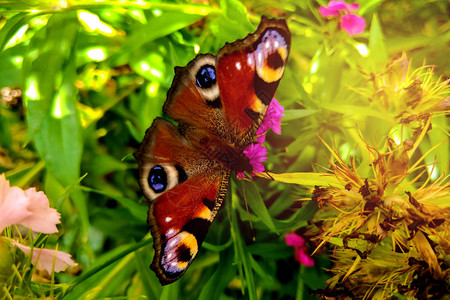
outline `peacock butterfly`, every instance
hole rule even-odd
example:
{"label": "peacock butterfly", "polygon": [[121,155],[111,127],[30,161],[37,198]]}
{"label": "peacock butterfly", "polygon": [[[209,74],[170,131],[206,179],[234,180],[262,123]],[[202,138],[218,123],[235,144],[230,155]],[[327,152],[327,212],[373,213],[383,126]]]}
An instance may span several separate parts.
{"label": "peacock butterfly", "polygon": [[154,240],[155,253],[151,267],[158,277],[162,285],[172,283],[182,276],[194,259],[221,204],[227,191],[231,171],[241,172],[253,170],[249,161],[243,153],[244,148],[255,142],[257,130],[274,95],[285,68],[290,49],[290,32],[284,20],[268,19],[263,17],[257,30],[243,39],[224,45],[216,56],[209,54],[200,54],[185,67],[176,67],[174,79],[163,108],[164,113],[179,124],[176,126],[161,118],[156,118],[151,126],[146,132],[143,142],[135,154],[139,167],[139,183],[144,194],[151,202],[148,214],[148,220]]}

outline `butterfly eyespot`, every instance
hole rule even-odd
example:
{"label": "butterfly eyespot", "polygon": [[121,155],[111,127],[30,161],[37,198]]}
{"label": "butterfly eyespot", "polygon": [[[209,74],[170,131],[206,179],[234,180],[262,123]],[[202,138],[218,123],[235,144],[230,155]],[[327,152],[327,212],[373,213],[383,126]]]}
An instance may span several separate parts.
{"label": "butterfly eyespot", "polygon": [[214,66],[210,65],[203,65],[199,70],[196,75],[196,84],[201,88],[209,88],[216,84],[216,75]]}
{"label": "butterfly eyespot", "polygon": [[252,63],[255,61],[257,74],[264,82],[271,83],[280,80],[283,74],[288,54],[288,45],[284,37],[276,30],[269,30],[264,35],[253,54],[255,59],[250,59]]}
{"label": "butterfly eyespot", "polygon": [[166,189],[167,185],[167,175],[163,167],[159,166],[156,166],[151,169],[148,179],[148,181],[149,185],[154,192],[156,193],[160,193],[164,191]]}
{"label": "butterfly eyespot", "polygon": [[275,70],[283,66],[284,64],[284,62],[281,56],[278,52],[274,52],[268,56],[267,61],[268,66]]}
{"label": "butterfly eyespot", "polygon": [[177,250],[178,258],[179,256],[180,261],[187,262],[189,262],[192,258],[191,249],[189,248],[185,245],[180,245],[180,246]]}

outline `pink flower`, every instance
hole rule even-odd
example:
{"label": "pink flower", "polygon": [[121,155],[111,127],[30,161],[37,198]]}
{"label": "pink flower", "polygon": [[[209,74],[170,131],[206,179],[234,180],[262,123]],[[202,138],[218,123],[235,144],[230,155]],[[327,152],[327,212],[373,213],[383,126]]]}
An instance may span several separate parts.
{"label": "pink flower", "polygon": [[323,6],[322,5],[319,9],[319,13],[324,17],[331,16],[339,16],[341,11],[348,13],[359,10],[359,4],[356,3],[348,4],[344,1],[330,1],[327,7]]}
{"label": "pink flower", "polygon": [[302,237],[295,233],[290,233],[286,235],[286,243],[287,245],[295,247],[294,256],[295,260],[296,260],[301,264],[305,266],[310,267],[314,265],[314,260],[308,255],[306,246],[305,245],[305,241]]}
{"label": "pink flower", "polygon": [[[46,270],[50,275],[53,269],[54,272],[59,272],[64,270],[70,266],[72,267],[77,265],[71,258],[70,254],[63,252],[54,250],[37,248],[33,248],[31,262],[35,265],[37,269],[42,270]],[[27,255],[30,256],[31,248],[27,246],[21,244],[13,240],[10,240],[13,245],[17,247]]]}
{"label": "pink flower", "polygon": [[7,227],[16,224],[20,224],[28,227],[35,231],[49,234],[57,232],[56,224],[60,223],[60,214],[54,209],[49,207],[49,200],[43,192],[37,192],[35,188],[31,188],[24,191],[17,187],[10,187],[9,181],[6,180],[6,179],[3,173],[0,177],[0,232],[4,230]]}
{"label": "pink flower", "polygon": [[353,14],[349,14],[341,17],[341,28],[347,32],[350,36],[361,34],[364,30],[366,24],[365,23],[365,19],[359,16]]}
{"label": "pink flower", "polygon": [[[250,145],[246,147],[243,151],[244,154],[248,157],[249,161],[253,168],[252,174],[252,176],[254,172],[264,172],[265,169],[263,164],[262,164],[267,158],[267,149],[263,146],[259,144],[250,144]],[[245,175],[244,172],[239,172],[237,175],[238,178],[242,178],[246,176]]]}
{"label": "pink flower", "polygon": [[366,23],[364,18],[357,15],[350,13],[359,10],[359,4],[356,3],[348,4],[344,1],[330,1],[327,7],[321,6],[319,9],[319,13],[324,17],[340,17],[340,22],[341,28],[345,31],[351,36],[361,34],[364,30]]}
{"label": "pink flower", "polygon": [[257,142],[261,144],[265,142],[265,133],[271,128],[276,134],[281,135],[281,120],[284,115],[284,107],[280,105],[278,101],[274,98],[273,98],[262,121],[260,126],[257,131],[258,139],[257,137]]}

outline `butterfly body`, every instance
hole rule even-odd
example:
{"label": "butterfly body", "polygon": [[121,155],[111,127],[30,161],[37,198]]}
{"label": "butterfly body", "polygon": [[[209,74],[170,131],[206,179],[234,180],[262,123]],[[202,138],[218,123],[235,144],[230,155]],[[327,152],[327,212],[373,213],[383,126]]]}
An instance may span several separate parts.
{"label": "butterfly body", "polygon": [[194,259],[205,237],[210,225],[222,203],[227,190],[231,171],[241,172],[253,170],[249,160],[243,153],[243,149],[255,141],[257,130],[274,94],[285,68],[290,46],[290,33],[284,21],[263,18],[256,32],[245,38],[226,45],[219,51],[218,55],[200,54],[185,67],[175,67],[175,77],[162,110],[179,125],[177,126],[160,118],[156,119],[148,130],[140,147],[135,154],[139,167],[139,182],[145,196],[151,201],[148,219],[154,239],[155,255],[151,267],[160,279],[161,284],[168,284],[181,277]]}

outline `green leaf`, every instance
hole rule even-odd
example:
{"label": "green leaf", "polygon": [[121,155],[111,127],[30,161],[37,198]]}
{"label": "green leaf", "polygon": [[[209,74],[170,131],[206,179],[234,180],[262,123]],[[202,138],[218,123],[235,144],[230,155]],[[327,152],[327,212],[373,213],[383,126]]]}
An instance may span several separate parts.
{"label": "green leaf", "polygon": [[132,215],[136,217],[136,219],[141,221],[142,223],[146,223],[147,219],[147,206],[140,205],[137,203],[125,197],[120,196],[106,191],[98,190],[87,187],[82,187],[82,190],[106,196],[115,200],[128,209]]}
{"label": "green leaf", "polygon": [[252,210],[255,214],[271,231],[276,232],[276,229],[268,210],[264,202],[259,193],[255,183],[253,182],[245,181],[237,181],[237,186],[242,195],[249,205]]}
{"label": "green leaf", "polygon": [[12,142],[12,138],[9,121],[7,117],[3,114],[4,108],[0,106],[0,147],[6,148],[7,149],[11,148]]}
{"label": "green leaf", "polygon": [[26,48],[23,44],[20,44],[0,52],[0,88],[7,87],[22,87],[22,62],[24,53]]}
{"label": "green leaf", "polygon": [[[235,257],[236,263],[240,265],[240,275],[245,286],[248,290],[248,296],[250,300],[257,300],[256,287],[253,272],[251,265],[249,252],[247,251],[245,243],[242,237],[237,216],[237,212],[235,208],[233,208],[231,212],[231,235],[234,241]],[[233,203],[233,207],[237,206],[236,200],[238,201],[235,196],[232,201]]]}
{"label": "green leaf", "polygon": [[323,104],[322,107],[331,111],[338,112],[347,115],[353,115],[353,117],[359,117],[370,116],[375,117],[382,120],[390,119],[390,115],[369,107],[360,105],[361,106],[347,104],[349,105],[343,104],[339,105],[327,104]]}
{"label": "green leaf", "polygon": [[[49,19],[48,24],[34,35],[26,52],[23,63],[24,97],[25,104],[27,107],[27,123],[28,127],[27,138],[28,143],[40,128],[44,119],[50,117],[50,109],[53,103],[54,109],[56,104],[65,114],[69,109],[69,113],[61,117],[72,114],[71,108],[74,104],[75,91],[74,84],[76,73],[75,65],[73,60],[75,56],[74,49],[74,45],[77,32],[79,26],[74,14],[56,14]],[[62,82],[65,76],[64,87]],[[47,128],[51,125],[47,123]],[[57,96],[61,96],[59,100]]]}
{"label": "green leaf", "polygon": [[[132,252],[152,243],[154,239],[150,238],[146,238],[136,243],[132,243],[118,247],[111,251],[98,258],[93,265],[79,276],[74,280],[71,283],[66,291],[64,299],[79,299],[81,294],[87,291],[91,288],[95,288],[98,281],[106,274],[102,273],[105,269],[118,262],[123,258]],[[75,291],[71,293],[72,289]]]}
{"label": "green leaf", "polygon": [[168,12],[156,17],[150,19],[148,23],[134,30],[131,36],[126,41],[118,52],[113,55],[113,61],[119,58],[119,55],[124,54],[133,57],[134,53],[144,45],[154,40],[168,35],[192,24],[200,19],[203,16],[199,14],[190,14],[175,12]]}
{"label": "green leaf", "polygon": [[317,211],[318,207],[317,203],[313,201],[308,201],[300,210],[296,211],[293,215],[288,218],[284,220],[274,220],[277,230],[282,231],[291,231],[301,227],[307,225],[307,221],[311,220]]}
{"label": "green leaf", "polygon": [[221,294],[223,294],[224,291],[236,274],[236,269],[233,264],[234,252],[227,250],[220,252],[220,262],[215,272],[203,287],[198,299],[201,300],[219,299]]}
{"label": "green leaf", "polygon": [[253,27],[251,23],[249,22],[247,14],[247,10],[246,8],[240,1],[236,0],[221,0],[220,2],[220,6],[223,10],[223,14],[228,20],[240,25],[250,31],[252,31]]}
{"label": "green leaf", "polygon": [[341,182],[331,174],[323,173],[304,172],[292,173],[286,173],[278,174],[267,172],[267,174],[263,173],[260,173],[260,176],[265,178],[274,180],[280,182],[302,185],[307,186],[315,186],[315,185],[327,187],[332,186],[339,188],[344,188]]}
{"label": "green leaf", "polygon": [[138,271],[140,275],[140,279],[142,280],[142,284],[146,292],[148,299],[157,299],[161,296],[162,288],[157,278],[154,273],[150,270],[148,261],[149,255],[152,251],[149,249],[143,249],[135,252],[135,259]]}
{"label": "green leaf", "polygon": [[373,71],[379,72],[383,70],[388,59],[388,55],[385,44],[384,39],[383,33],[381,27],[377,14],[374,14],[372,20],[370,31],[369,44],[369,57],[372,63]]}
{"label": "green leaf", "polygon": [[311,61],[310,80],[312,84],[312,97],[320,103],[332,103],[336,101],[336,96],[341,89],[344,66],[343,51],[337,48],[334,52],[328,53],[323,47],[319,48]]}
{"label": "green leaf", "polygon": [[278,241],[275,243],[268,243],[260,242],[247,246],[249,253],[261,256],[265,258],[278,259],[286,258],[292,256],[292,248],[287,246],[282,242]]}
{"label": "green leaf", "polygon": [[[27,107],[27,118],[28,126],[27,139],[34,138],[34,144],[38,153],[44,162],[47,170],[63,187],[67,187],[77,182],[80,172],[80,166],[83,144],[81,128],[77,108],[75,81],[76,77],[75,42],[79,25],[74,13],[68,14],[57,14],[50,17],[48,24],[33,37],[24,60],[25,96]],[[86,235],[89,225],[89,219],[85,197],[76,187],[70,196],[80,212],[83,234]]]}
{"label": "green leaf", "polygon": [[36,163],[28,163],[19,165],[15,169],[10,171],[6,173],[6,176],[10,182],[11,185],[18,186],[22,188],[29,186],[31,182],[35,180],[44,168],[45,165],[43,161],[40,161]]}
{"label": "green leaf", "polygon": [[244,5],[240,2],[236,0],[221,0],[220,5],[222,9],[222,16],[211,21],[210,27],[217,40],[221,48],[225,42],[232,42],[238,39],[242,38],[249,33],[254,31],[254,26],[249,22],[246,9]]}
{"label": "green leaf", "polygon": [[310,116],[316,113],[318,111],[316,110],[304,110],[296,109],[293,109],[289,110],[285,110],[284,113],[283,122],[300,119],[305,117]]}
{"label": "green leaf", "polygon": [[33,15],[28,13],[18,13],[7,21],[3,26],[0,31],[0,53],[8,43],[9,41],[16,33],[22,26],[26,25],[29,20],[33,17]]}

